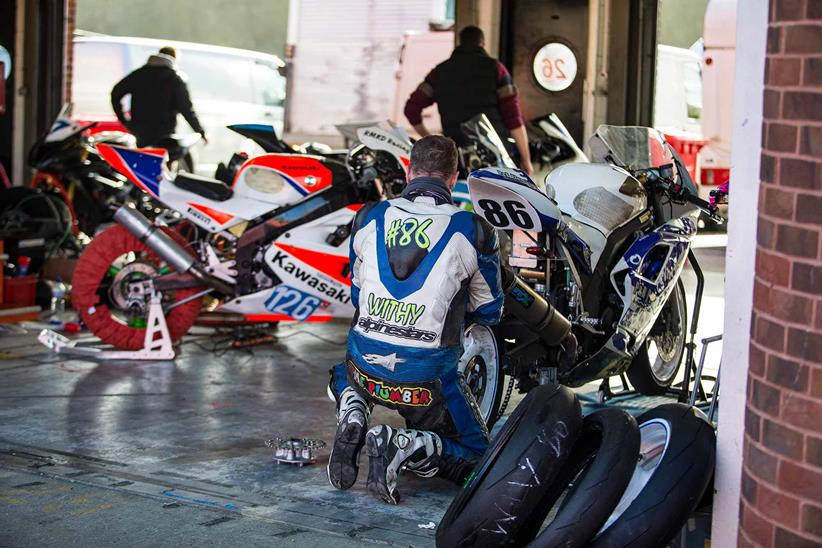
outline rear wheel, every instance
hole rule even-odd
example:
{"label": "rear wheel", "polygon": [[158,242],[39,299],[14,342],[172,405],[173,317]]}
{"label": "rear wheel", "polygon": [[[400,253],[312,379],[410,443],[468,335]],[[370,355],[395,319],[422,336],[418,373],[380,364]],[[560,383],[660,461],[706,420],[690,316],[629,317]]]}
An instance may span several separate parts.
{"label": "rear wheel", "polygon": [[631,384],[642,394],[651,395],[663,394],[672,383],[679,369],[685,350],[687,322],[687,309],[684,287],[680,279],[663,307],[650,333],[627,372]]}
{"label": "rear wheel", "polygon": [[504,381],[504,374],[502,370],[499,340],[492,327],[472,323],[465,331],[463,354],[458,365],[458,369],[463,376],[470,393],[474,396],[481,415],[489,430],[497,420]]}
{"label": "rear wheel", "polygon": [[[142,242],[120,225],[114,225],[97,236],[81,255],[73,276],[72,301],[87,327],[104,342],[125,350],[134,350],[143,348],[148,309],[148,298],[141,301],[129,297],[128,287],[131,283],[161,275],[172,270]],[[176,342],[187,332],[196,319],[202,305],[202,296],[175,307],[166,314],[166,321],[172,341]],[[203,288],[186,288],[162,293],[164,307],[191,297]],[[173,231],[163,229],[176,241],[185,247],[186,241]]]}

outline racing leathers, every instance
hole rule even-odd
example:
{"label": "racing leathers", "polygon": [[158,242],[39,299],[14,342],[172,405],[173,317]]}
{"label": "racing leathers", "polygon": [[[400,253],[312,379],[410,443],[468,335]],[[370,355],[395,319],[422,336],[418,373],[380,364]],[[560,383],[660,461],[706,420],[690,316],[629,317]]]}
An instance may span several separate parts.
{"label": "racing leathers", "polygon": [[[374,446],[407,434],[412,441],[398,442],[401,449],[420,447],[422,452],[405,461],[404,467],[422,475],[441,475],[460,482],[468,472],[460,463],[480,456],[488,446],[487,429],[457,367],[462,352],[465,321],[488,325],[499,323],[503,304],[497,236],[490,224],[476,214],[456,208],[447,185],[435,177],[419,177],[412,180],[399,198],[368,205],[359,210],[352,227],[350,252],[352,301],[356,310],[349,335],[346,362],[332,368],[330,387],[338,402],[338,418],[341,422],[350,416],[350,400],[356,395],[370,405],[379,404],[396,410],[405,418],[407,429],[374,430]],[[355,428],[369,413],[359,406]],[[333,450],[328,477],[339,487],[332,474]],[[350,477],[341,488],[354,484]],[[373,479],[369,470],[369,491]]]}

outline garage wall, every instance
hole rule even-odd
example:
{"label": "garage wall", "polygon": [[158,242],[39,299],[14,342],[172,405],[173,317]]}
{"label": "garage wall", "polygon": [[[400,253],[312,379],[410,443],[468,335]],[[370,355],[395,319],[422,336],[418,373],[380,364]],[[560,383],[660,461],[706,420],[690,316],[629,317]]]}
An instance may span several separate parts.
{"label": "garage wall", "polygon": [[77,0],[77,29],[99,33],[124,36],[133,36],[194,42],[247,49],[274,54],[283,58],[286,38],[289,0],[267,0],[263,2],[255,0],[142,0],[135,2],[113,2],[109,0]]}
{"label": "garage wall", "polygon": [[398,65],[402,36],[407,31],[428,31],[431,18],[441,9],[442,0],[408,0],[400,3],[389,0],[352,0],[344,2],[328,2],[321,0],[298,0],[298,15],[292,18],[294,44],[289,121],[290,133],[302,135],[337,135],[333,124],[389,119],[396,85],[395,75]]}
{"label": "garage wall", "polygon": [[819,546],[822,539],[822,331],[822,129],[822,3],[813,0],[771,1],[765,74],[763,142],[755,276],[742,477],[740,546]]}

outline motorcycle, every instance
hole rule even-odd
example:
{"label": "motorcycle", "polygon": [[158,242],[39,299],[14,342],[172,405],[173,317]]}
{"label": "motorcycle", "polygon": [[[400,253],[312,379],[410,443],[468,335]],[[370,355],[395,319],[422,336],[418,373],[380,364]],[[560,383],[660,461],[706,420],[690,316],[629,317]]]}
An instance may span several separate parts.
{"label": "motorcycle", "polygon": [[550,171],[568,163],[589,162],[588,158],[578,146],[568,130],[555,113],[552,114],[535,119],[529,122],[527,126],[530,134],[538,136],[537,138],[529,140],[529,145],[532,159],[539,167],[539,172],[546,176]]}
{"label": "motorcycle", "polygon": [[134,138],[127,133],[106,131],[90,135],[90,131],[96,126],[95,122],[83,124],[72,121],[69,115],[71,106],[67,104],[62,109],[52,126],[31,147],[28,158],[29,164],[36,172],[30,183],[31,187],[59,197],[70,210],[72,231],[76,237],[81,232],[91,236],[101,223],[110,220],[109,205],[113,203],[122,203],[128,196],[131,190],[127,180],[108,165],[97,153],[95,146],[101,143],[134,146]]}
{"label": "motorcycle", "polygon": [[[100,225],[111,222],[114,209],[129,200],[134,201],[143,213],[152,217],[160,212],[155,203],[130,184],[127,178],[115,169],[98,154],[97,145],[104,144],[131,147],[135,146],[135,139],[131,134],[121,131],[96,131],[98,122],[83,123],[70,119],[71,105],[65,104],[49,130],[34,143],[29,152],[29,165],[37,170],[30,184],[32,188],[56,195],[68,206],[72,219],[72,232],[77,237],[81,232],[92,237]],[[152,146],[169,151],[169,168],[172,172],[181,171],[194,171],[189,149],[200,140],[200,135],[172,135],[158,141]]]}
{"label": "motorcycle", "polygon": [[[697,298],[690,334],[694,338],[702,285],[701,271],[690,245],[696,233],[695,215],[701,210],[721,223],[716,206],[698,198],[697,189],[678,155],[656,130],[639,127],[600,126],[590,143],[594,163],[568,163],[548,174],[544,193],[523,171],[506,168],[484,168],[470,174],[468,185],[475,211],[498,229],[510,235],[512,243],[507,262],[515,275],[503,276],[506,294],[505,317],[497,327],[471,326],[466,336],[467,381],[476,395],[484,416],[498,417],[504,375],[510,375],[523,393],[540,384],[558,383],[573,387],[625,373],[633,386],[643,394],[662,394],[671,386],[686,352],[687,313],[684,287],[680,279],[687,258],[698,277]],[[577,356],[569,362],[557,349],[556,327],[567,321],[578,342]],[[690,353],[688,371],[694,357]]]}
{"label": "motorcycle", "polygon": [[[273,126],[264,124],[235,124],[227,126],[228,129],[245,137],[255,143],[266,153],[303,154],[323,156],[345,162],[348,150],[344,149],[335,150],[323,143],[315,142],[307,142],[300,145],[290,145],[278,137]],[[250,157],[245,151],[233,154],[228,163],[220,162],[215,173],[215,178],[228,184],[232,184],[239,168]]]}
{"label": "motorcycle", "polygon": [[265,154],[243,162],[231,187],[218,180],[181,173],[172,178],[167,169],[165,151],[98,145],[101,156],[153,199],[160,202],[198,229],[186,239],[162,223],[162,216],[153,223],[133,208],[124,205],[113,215],[117,224],[96,237],[78,261],[72,298],[84,323],[103,341],[125,350],[142,347],[149,302],[153,294],[161,295],[171,339],[179,339],[189,329],[199,314],[203,297],[210,294],[217,300],[216,312],[239,315],[251,321],[322,321],[353,316],[350,293],[348,243],[353,217],[365,201],[396,197],[405,184],[409,149],[397,128],[374,125],[365,127],[345,127],[359,139],[344,162],[313,155],[295,154]]}

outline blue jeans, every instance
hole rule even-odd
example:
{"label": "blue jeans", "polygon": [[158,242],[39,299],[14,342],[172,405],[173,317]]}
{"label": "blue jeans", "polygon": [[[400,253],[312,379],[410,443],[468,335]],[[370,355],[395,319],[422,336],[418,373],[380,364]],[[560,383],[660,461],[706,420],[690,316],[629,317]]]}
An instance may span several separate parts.
{"label": "blue jeans", "polygon": [[474,402],[455,365],[440,377],[424,383],[400,383],[362,374],[351,361],[335,366],[330,371],[331,375],[330,388],[337,400],[344,389],[351,386],[370,403],[381,405],[397,410],[406,421],[406,428],[435,432],[443,441],[443,455],[472,460],[482,455],[488,446],[488,433]]}

